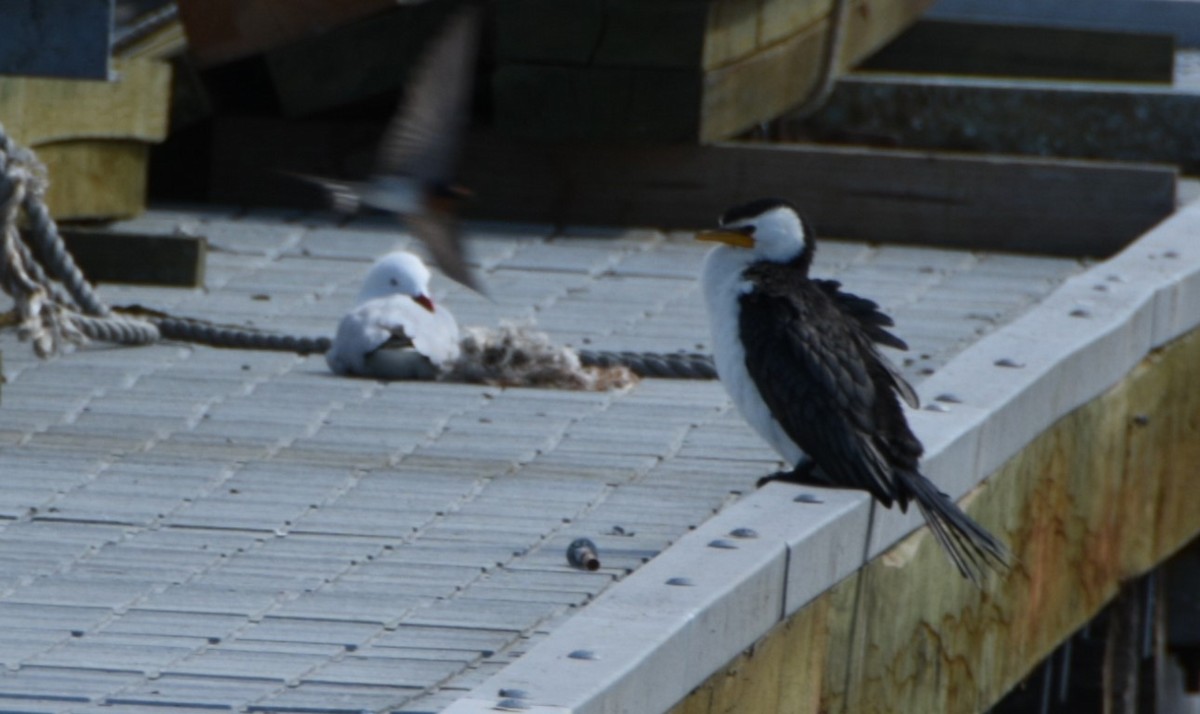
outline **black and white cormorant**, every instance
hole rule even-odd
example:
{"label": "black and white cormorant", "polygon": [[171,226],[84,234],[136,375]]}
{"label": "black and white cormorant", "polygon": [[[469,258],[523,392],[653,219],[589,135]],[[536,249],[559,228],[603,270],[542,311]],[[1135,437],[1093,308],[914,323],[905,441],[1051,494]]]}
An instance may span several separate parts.
{"label": "black and white cormorant", "polygon": [[480,287],[465,263],[457,226],[456,203],[469,193],[453,180],[462,136],[466,127],[477,51],[481,9],[469,1],[457,10],[415,67],[404,99],[394,115],[382,139],[371,176],[362,183],[299,174],[295,176],[322,186],[328,193],[334,209],[344,213],[355,213],[364,205],[402,216],[412,234],[424,243],[436,264],[447,276],[477,291]]}
{"label": "black and white cormorant", "polygon": [[897,397],[915,408],[919,404],[914,391],[876,346],[880,344],[904,350],[908,345],[887,330],[894,323],[873,301],[842,291],[837,281],[809,278],[816,242],[811,228],[790,203],[777,199],[762,199],[730,209],[720,219],[720,229],[699,232],[698,239],[722,243],[705,258],[702,280],[711,327],[715,363],[720,379],[744,418],[793,468],[759,481],[777,480],[865,490],[886,507],[917,503],[934,535],[963,575],[979,583],[988,567],[1003,568],[1009,552],[999,540],[976,523],[918,470],[923,446],[910,429]]}

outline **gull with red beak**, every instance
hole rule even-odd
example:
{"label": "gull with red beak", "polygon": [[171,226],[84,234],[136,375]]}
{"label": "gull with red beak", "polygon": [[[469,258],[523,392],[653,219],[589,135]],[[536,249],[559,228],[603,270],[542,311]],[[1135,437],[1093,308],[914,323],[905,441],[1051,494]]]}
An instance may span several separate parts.
{"label": "gull with red beak", "polygon": [[432,379],[460,355],[459,330],[455,318],[445,307],[435,304],[428,290],[430,271],[415,255],[400,250],[384,256],[374,263],[367,275],[354,308],[341,319],[334,341],[325,356],[330,369],[338,374],[394,380],[401,379]]}
{"label": "gull with red beak", "polygon": [[392,119],[378,149],[374,170],[366,181],[355,182],[300,174],[292,175],[323,187],[328,193],[335,211],[354,214],[364,206],[396,214],[403,219],[410,232],[424,243],[435,263],[448,277],[476,291],[481,287],[466,264],[460,240],[456,210],[459,201],[471,193],[453,181],[463,133],[467,124],[478,39],[481,9],[468,2],[447,21],[445,29],[434,39],[414,71],[405,97]]}

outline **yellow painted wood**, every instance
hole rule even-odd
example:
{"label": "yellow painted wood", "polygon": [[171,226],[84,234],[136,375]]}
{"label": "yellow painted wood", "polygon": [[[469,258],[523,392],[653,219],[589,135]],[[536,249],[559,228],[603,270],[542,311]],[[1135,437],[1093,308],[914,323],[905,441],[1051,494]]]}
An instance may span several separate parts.
{"label": "yellow painted wood", "polygon": [[720,67],[752,54],[759,48],[759,14],[760,0],[712,0],[709,6],[707,27],[705,33],[701,65],[704,68]]}
{"label": "yellow painted wood", "polygon": [[161,141],[166,137],[169,105],[170,67],[166,62],[148,59],[113,61],[118,81],[108,82],[13,76],[0,76],[0,119],[9,135],[24,145],[35,148],[48,142],[91,138]]}
{"label": "yellow painted wood", "polygon": [[108,219],[135,216],[145,209],[146,169],[149,145],[139,141],[83,140],[51,143],[37,148],[37,155],[47,168],[50,181],[45,200],[52,216],[57,219]]}
{"label": "yellow painted wood", "polygon": [[174,19],[153,31],[141,37],[136,41],[120,50],[119,57],[127,60],[144,58],[155,59],[167,59],[178,56],[187,51],[188,47],[188,40],[182,22],[178,19]]}
{"label": "yellow painted wood", "polygon": [[817,22],[829,14],[833,3],[832,0],[762,0],[759,15],[758,41],[760,47],[765,47],[791,36]]}
{"label": "yellow painted wood", "polygon": [[817,85],[821,54],[826,34],[826,20],[822,20],[812,27],[739,62],[705,73],[700,112],[699,139],[701,143],[712,142],[741,132],[760,123],[777,117],[809,95]]}
{"label": "yellow painted wood", "polygon": [[[750,55],[735,55],[743,49],[725,35],[715,35],[710,23],[709,41],[722,41],[723,57],[740,57],[732,63],[709,63],[712,56],[706,42],[705,67],[720,65],[703,73],[703,94],[700,110],[699,141],[706,143],[730,137],[783,114],[806,101],[820,87],[822,63],[830,37],[828,6],[818,19],[783,37],[777,30]],[[911,24],[932,4],[932,0],[847,0],[851,3],[845,23],[838,75],[861,61]],[[796,6],[801,17],[813,12],[813,5]],[[780,7],[773,7],[770,17],[779,18]],[[764,20],[768,15],[764,13],[757,16]]]}
{"label": "yellow painted wood", "polygon": [[148,145],[166,138],[169,112],[171,66],[157,59],[113,60],[117,80],[108,82],[8,76],[0,78],[0,121],[13,139],[34,150],[49,171],[50,186],[46,202],[55,219],[88,218],[114,218],[132,216],[144,209]]}
{"label": "yellow painted wood", "polygon": [[996,577],[981,591],[957,576],[926,529],[920,530],[794,614],[692,693],[674,711],[678,714],[753,712],[975,712],[987,710],[1063,640],[1090,619],[1115,595],[1122,581],[1144,574],[1200,533],[1200,499],[1192,498],[1195,466],[1200,460],[1200,345],[1198,330],[1151,354],[1117,386],[1051,426],[964,500],[964,509],[1008,542],[1018,560],[1008,577]]}

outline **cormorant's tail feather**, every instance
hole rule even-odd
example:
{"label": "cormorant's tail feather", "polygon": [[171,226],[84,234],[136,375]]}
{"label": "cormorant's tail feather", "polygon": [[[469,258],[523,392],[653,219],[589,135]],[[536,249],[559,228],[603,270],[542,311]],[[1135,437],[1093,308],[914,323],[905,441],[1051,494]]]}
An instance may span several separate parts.
{"label": "cormorant's tail feather", "polygon": [[904,483],[909,489],[936,539],[963,576],[979,586],[988,570],[1004,570],[1008,568],[1011,556],[1006,546],[998,539],[968,516],[944,493],[925,477],[915,472],[902,473]]}

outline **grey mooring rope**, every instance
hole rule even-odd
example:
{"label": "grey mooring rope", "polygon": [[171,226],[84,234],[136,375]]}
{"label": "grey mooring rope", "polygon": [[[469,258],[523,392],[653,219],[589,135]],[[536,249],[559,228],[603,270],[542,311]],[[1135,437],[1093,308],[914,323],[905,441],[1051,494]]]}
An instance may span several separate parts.
{"label": "grey mooring rope", "polygon": [[326,352],[333,342],[327,337],[306,337],[255,331],[242,328],[222,326],[191,319],[165,317],[150,319],[157,327],[163,339],[207,345],[211,347],[291,352],[303,355]]}
{"label": "grey mooring rope", "polygon": [[[101,300],[71,256],[45,204],[46,171],[31,151],[16,144],[0,125],[0,287],[14,299],[19,338],[31,342],[40,358],[59,353],[68,344],[81,344],[89,340],[136,346],[168,340],[226,348],[292,352],[303,355],[326,352],[332,343],[328,337],[308,337],[264,332],[235,326],[218,325],[208,321],[162,315],[141,316],[112,309]],[[626,367],[638,377],[713,379],[717,377],[710,356],[694,353],[668,354],[579,350],[579,362],[585,367]],[[18,226],[22,210],[28,224],[23,232]]]}
{"label": "grey mooring rope", "polygon": [[647,352],[578,350],[580,361],[585,367],[603,367],[624,366],[640,377],[711,380],[718,378],[712,359],[709,355],[694,353],[655,353]]}
{"label": "grey mooring rope", "polygon": [[[31,152],[15,143],[0,124],[0,285],[13,299],[20,339],[32,342],[36,354],[42,357],[53,355],[69,344],[79,344],[89,339],[135,344],[157,341],[160,335],[154,326],[134,318],[110,316],[69,256],[45,207],[44,194],[46,184],[45,169]],[[22,208],[31,225],[24,235],[19,227]],[[53,281],[60,278],[65,287]]]}
{"label": "grey mooring rope", "polygon": [[22,205],[29,225],[23,235],[36,257],[52,278],[62,283],[76,305],[89,315],[105,318],[110,312],[76,264],[61,237],[44,201],[45,182],[37,182],[26,192]]}

